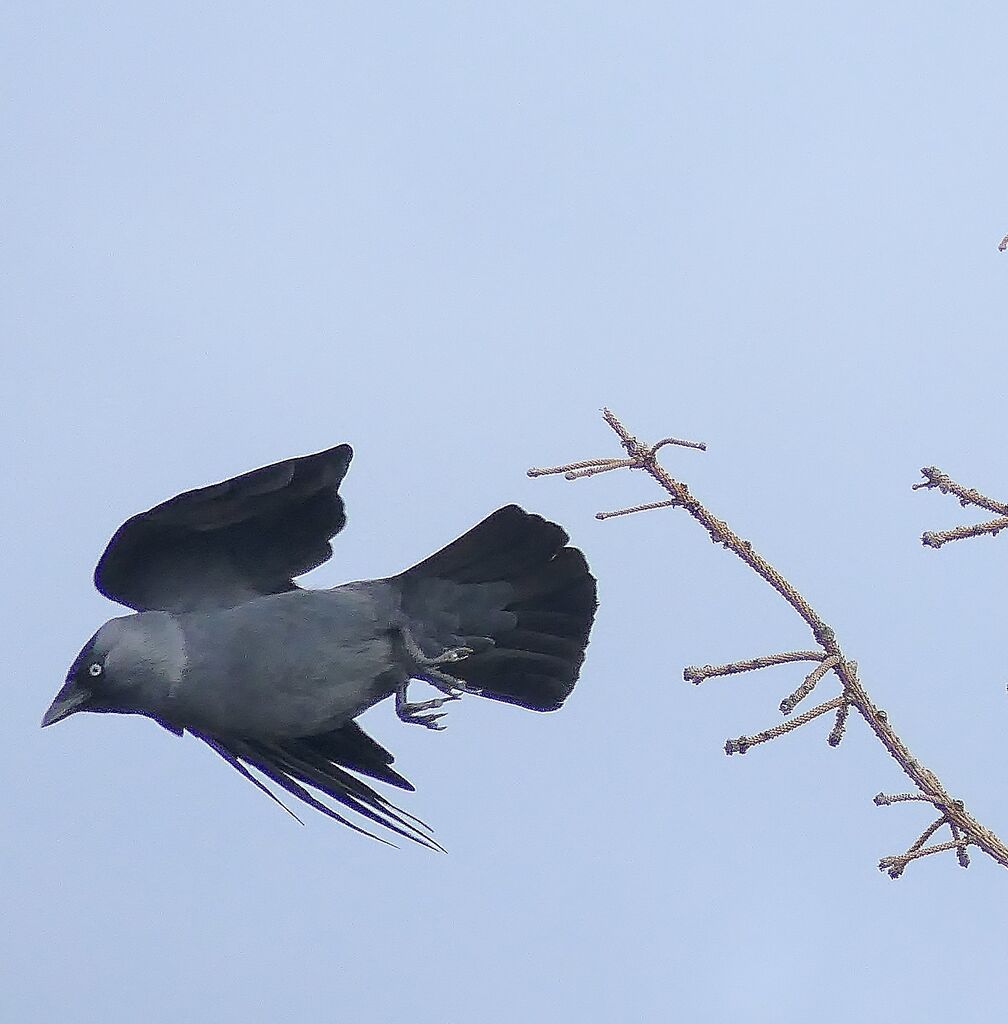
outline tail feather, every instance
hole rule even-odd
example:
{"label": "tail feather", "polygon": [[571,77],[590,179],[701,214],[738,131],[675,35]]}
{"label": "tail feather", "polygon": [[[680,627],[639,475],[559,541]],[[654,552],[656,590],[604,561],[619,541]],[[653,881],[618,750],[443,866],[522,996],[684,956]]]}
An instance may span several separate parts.
{"label": "tail feather", "polygon": [[522,609],[522,625],[527,631],[542,633],[550,636],[567,638],[582,643],[582,638],[584,617],[573,613]]}
{"label": "tail feather", "polygon": [[425,653],[436,654],[448,647],[470,646],[476,653],[458,662],[442,666],[442,670],[482,690],[484,696],[542,711],[557,709],[573,689],[579,673],[597,605],[596,582],[581,551],[567,546],[568,536],[561,527],[512,504],[497,511],[453,543],[397,577],[403,592],[403,608],[413,622],[417,640]]}
{"label": "tail feather", "polygon": [[547,560],[543,561],[537,568],[525,575],[509,578],[515,593],[512,606],[528,605],[535,607],[542,603],[539,598],[552,596],[553,600],[548,603],[549,609],[555,611],[567,611],[579,616],[595,609],[595,581],[591,576],[583,553],[578,549],[562,547]]}
{"label": "tail feather", "polygon": [[583,649],[583,643],[576,639],[553,634],[534,631],[522,628],[516,628],[509,636],[509,642],[514,649],[553,656],[570,662],[580,656]]}
{"label": "tail feather", "polygon": [[[524,511],[514,504],[498,510],[469,531],[407,572],[415,573],[421,570],[425,577],[451,580],[458,583],[473,583],[503,580],[526,571],[547,559],[567,542],[568,537],[561,527]],[[530,530],[528,520],[534,520],[537,528]]]}

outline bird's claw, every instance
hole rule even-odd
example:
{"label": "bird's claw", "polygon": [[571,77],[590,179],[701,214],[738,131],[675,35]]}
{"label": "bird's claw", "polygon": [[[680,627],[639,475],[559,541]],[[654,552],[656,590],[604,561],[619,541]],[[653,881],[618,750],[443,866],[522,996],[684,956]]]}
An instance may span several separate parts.
{"label": "bird's claw", "polygon": [[436,731],[443,731],[446,726],[438,721],[445,717],[445,712],[434,714],[420,714],[442,706],[447,702],[461,699],[461,693],[446,693],[444,696],[421,702],[407,702],[406,697],[406,688],[404,684],[396,693],[396,713],[403,722],[410,724],[417,724]]}
{"label": "bird's claw", "polygon": [[446,725],[440,723],[439,719],[444,718],[446,713],[442,712],[436,714],[400,716],[401,720],[410,724],[414,724],[421,725],[429,729],[436,731],[445,731]]}
{"label": "bird's claw", "polygon": [[400,716],[413,717],[416,713],[441,707],[444,704],[449,701],[461,699],[461,693],[457,694],[448,694],[442,697],[420,702],[405,702],[400,704],[397,710]]}
{"label": "bird's claw", "polygon": [[408,652],[414,661],[416,668],[412,677],[425,681],[441,692],[443,696],[429,701],[410,703],[406,700],[407,679],[396,692],[396,708],[398,717],[405,722],[422,725],[440,731],[446,727],[437,721],[444,717],[444,712],[433,715],[420,715],[419,712],[441,707],[447,701],[460,699],[465,694],[479,695],[483,691],[442,670],[437,666],[452,664],[464,660],[475,653],[475,649],[465,646],[460,646],[446,649],[436,656],[427,656],[421,650],[408,629],[402,628],[402,637]]}
{"label": "bird's claw", "polygon": [[429,667],[461,661],[475,653],[475,649],[465,646],[460,646],[443,649],[440,654],[433,656],[425,654],[407,626],[403,624],[400,628],[401,637],[407,652],[418,667]]}
{"label": "bird's claw", "polygon": [[463,660],[475,653],[473,649],[465,646],[461,646],[444,650],[440,655],[432,658],[426,658],[422,664],[432,665],[447,664]]}

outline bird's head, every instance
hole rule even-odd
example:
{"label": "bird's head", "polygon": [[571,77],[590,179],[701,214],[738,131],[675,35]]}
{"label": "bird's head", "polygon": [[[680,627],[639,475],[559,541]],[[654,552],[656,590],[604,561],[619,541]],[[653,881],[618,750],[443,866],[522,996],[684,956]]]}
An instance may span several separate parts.
{"label": "bird's head", "polygon": [[42,719],[43,728],[80,711],[132,713],[151,713],[160,711],[172,685],[180,679],[185,666],[185,649],[181,631],[173,616],[163,612],[145,612],[108,620],[84,646],[69,669],[65,682]]}

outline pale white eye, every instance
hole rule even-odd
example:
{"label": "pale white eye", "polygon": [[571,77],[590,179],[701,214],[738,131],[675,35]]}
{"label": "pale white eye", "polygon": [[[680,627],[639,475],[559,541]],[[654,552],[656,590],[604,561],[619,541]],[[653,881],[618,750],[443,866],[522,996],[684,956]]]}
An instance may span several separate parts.
{"label": "pale white eye", "polygon": [[97,663],[92,663],[88,669],[89,675],[93,677],[97,677],[101,675],[103,671],[103,669],[101,665]]}

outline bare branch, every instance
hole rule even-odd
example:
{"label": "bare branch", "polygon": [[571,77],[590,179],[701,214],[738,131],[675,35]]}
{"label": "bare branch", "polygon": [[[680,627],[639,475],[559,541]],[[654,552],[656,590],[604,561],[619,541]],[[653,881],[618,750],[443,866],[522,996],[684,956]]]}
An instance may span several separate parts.
{"label": "bare branch", "polygon": [[835,747],[839,746],[844,734],[851,704],[845,700],[838,710],[833,728],[828,737],[828,742],[830,746]]}
{"label": "bare branch", "polygon": [[811,661],[820,662],[824,659],[821,651],[794,651],[758,657],[753,659],[715,666],[707,665],[701,667],[689,666],[683,672],[684,679],[697,685],[709,678],[753,671],[781,664],[799,661]]}
{"label": "bare branch", "polygon": [[996,513],[999,518],[978,524],[961,526],[945,531],[928,531],[921,535],[922,545],[938,549],[945,543],[986,534],[996,536],[1000,530],[1008,528],[1008,504],[993,499],[972,488],[968,489],[955,481],[940,469],[932,466],[920,469],[924,479],[913,485],[913,489],[937,489],[944,493],[951,493],[957,497],[962,507],[975,506]]}
{"label": "bare branch", "polygon": [[[842,693],[787,722],[757,734],[726,741],[726,753],[744,753],[753,746],[777,738],[835,710],[836,720],[828,740],[834,747],[841,741],[850,708],[854,708],[917,789],[917,794],[876,795],[875,802],[880,806],[913,800],[928,802],[942,815],[904,854],[882,859],[880,867],[896,879],[910,861],[955,848],[961,866],[968,866],[967,846],[975,845],[1004,867],[1008,867],[1008,846],[993,832],[968,813],[963,802],[950,796],[936,774],[921,763],[893,728],[885,711],[875,706],[858,677],[857,662],[845,657],[833,629],[823,621],[807,600],[746,540],[742,539],[692,495],[686,484],[672,477],[655,459],[660,446],[671,443],[705,450],[701,443],[680,442],[669,437],[651,447],[632,436],[612,412],[605,408],[602,416],[618,437],[628,458],[595,460],[547,469],[528,470],[531,477],[564,472],[572,478],[617,468],[644,469],[668,494],[671,500],[635,506],[612,513],[598,513],[598,519],[661,507],[681,507],[706,530],[711,539],[734,553],[773,588],[806,623],[821,650],[789,652],[721,665],[689,666],[684,672],[684,678],[697,684],[708,678],[751,671],[789,662],[810,661],[819,662],[799,687],[780,703],[782,712],[789,713],[829,671],[837,676]],[[935,487],[956,494],[964,506],[971,503],[1007,517],[996,529],[1008,527],[1008,506],[960,486],[935,467],[927,467],[918,489]],[[928,839],[946,823],[952,833],[952,842],[924,846]],[[997,532],[990,523],[989,529],[967,528],[979,532]]]}
{"label": "bare branch", "polygon": [[[901,875],[907,864],[916,859],[953,849],[957,851],[960,866],[968,867],[969,859],[965,848],[970,844],[962,838],[956,825],[943,818],[939,818],[920,835],[904,854],[881,858],[879,865],[879,869],[888,873],[891,878],[896,879]],[[953,835],[953,841],[925,846],[926,841],[945,824],[949,824]]]}
{"label": "bare branch", "polygon": [[924,830],[908,848],[904,854],[886,857],[882,858],[879,863],[879,870],[888,871],[890,877],[894,879],[900,876],[908,863],[912,860],[926,855],[930,852],[939,852],[938,848],[939,844],[930,848],[924,846],[927,840],[939,830],[945,822],[944,818],[939,818]]}
{"label": "bare branch", "polygon": [[944,495],[955,494],[963,508],[972,505],[998,514],[998,518],[965,526],[957,526],[952,529],[930,530],[921,535],[921,543],[927,548],[939,548],[950,541],[962,541],[970,537],[979,537],[986,533],[996,538],[1002,529],[1008,528],[1008,505],[982,494],[974,487],[965,487],[935,466],[926,466],[920,471],[925,478],[914,484],[914,490],[929,490],[935,487]]}
{"label": "bare branch", "polygon": [[808,675],[797,689],[780,703],[781,714],[789,715],[799,703],[810,694],[820,679],[837,664],[839,659],[835,656],[831,656],[822,660]]}
{"label": "bare branch", "polygon": [[931,798],[921,793],[916,793],[886,794],[881,792],[875,796],[873,802],[878,806],[887,806],[901,802],[919,801],[933,803]]}
{"label": "bare branch", "polygon": [[736,753],[744,754],[752,747],[761,743],[778,738],[818,718],[832,710],[841,708],[844,703],[844,697],[840,695],[786,722],[751,736],[742,736],[737,739],[729,739],[725,745],[726,754],[730,755]]}
{"label": "bare branch", "polygon": [[942,493],[951,493],[955,495],[963,507],[974,505],[1002,515],[1008,515],[1008,504],[990,498],[973,488],[968,489],[958,483],[937,467],[922,467],[921,472],[925,479],[913,485],[913,490],[938,488]]}
{"label": "bare branch", "polygon": [[567,479],[574,479],[580,471],[590,468],[597,472],[602,472],[609,469],[628,467],[632,460],[624,459],[607,458],[603,459],[584,460],[556,467],[540,468],[531,468],[526,472],[529,477],[536,477],[563,473],[568,474]]}
{"label": "bare branch", "polygon": [[965,869],[969,867],[970,860],[967,848],[968,844],[964,839],[961,831],[958,826],[954,821],[949,821],[950,830],[956,843],[957,858],[960,866]]}
{"label": "bare branch", "polygon": [[630,460],[624,459],[622,460],[612,460],[611,463],[590,465],[586,468],[582,468],[567,471],[564,475],[566,480],[572,480],[595,475],[616,469],[629,467],[631,464]]}
{"label": "bare branch", "polygon": [[612,511],[596,513],[595,519],[603,520],[635,513],[643,511],[647,511],[659,508],[676,506],[679,503],[674,499],[667,500],[643,504]]}
{"label": "bare branch", "polygon": [[705,442],[700,442],[678,439],[670,437],[659,440],[653,445],[650,450],[653,455],[656,452],[663,446],[670,445],[691,448],[703,451],[707,451],[707,446]]}
{"label": "bare branch", "polygon": [[962,526],[945,531],[935,532],[929,531],[922,534],[922,545],[934,548],[939,548],[947,542],[988,534],[995,536],[1003,529],[1008,528],[1008,516],[997,519],[969,526]]}

